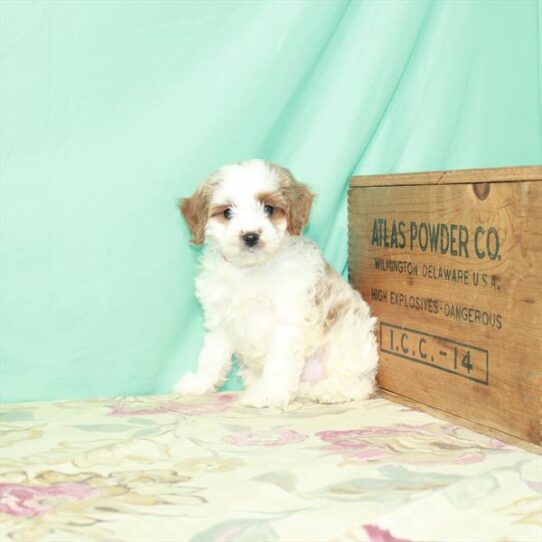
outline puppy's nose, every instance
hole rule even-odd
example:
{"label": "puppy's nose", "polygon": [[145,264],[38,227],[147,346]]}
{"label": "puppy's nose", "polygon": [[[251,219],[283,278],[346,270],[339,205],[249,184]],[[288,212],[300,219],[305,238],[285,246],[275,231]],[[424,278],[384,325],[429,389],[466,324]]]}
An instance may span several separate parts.
{"label": "puppy's nose", "polygon": [[244,242],[248,247],[252,247],[254,246],[258,243],[260,236],[258,233],[254,232],[249,232],[242,235],[242,238]]}

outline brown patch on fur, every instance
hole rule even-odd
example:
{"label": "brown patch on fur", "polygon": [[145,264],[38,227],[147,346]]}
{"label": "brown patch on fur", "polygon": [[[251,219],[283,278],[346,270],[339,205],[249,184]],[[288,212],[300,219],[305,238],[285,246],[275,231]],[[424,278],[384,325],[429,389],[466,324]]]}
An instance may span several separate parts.
{"label": "brown patch on fur", "polygon": [[342,279],[338,273],[333,269],[329,263],[325,262],[325,268],[324,273],[317,285],[315,295],[315,304],[322,308],[322,320],[324,329],[326,330],[332,327],[348,310],[352,306],[352,301],[349,296],[344,296],[344,285]]}
{"label": "brown patch on fur", "polygon": [[224,216],[224,212],[228,209],[232,207],[231,206],[226,204],[224,205],[214,206],[210,209],[209,214],[209,218],[213,218],[222,223],[227,223],[228,219]]}
{"label": "brown patch on fur", "polygon": [[278,197],[285,203],[284,211],[286,216],[288,232],[292,235],[300,235],[309,218],[314,195],[306,184],[297,181],[289,170],[278,165],[272,164],[271,167],[279,179]]}
{"label": "brown patch on fur", "polygon": [[282,195],[278,190],[273,192],[261,193],[256,196],[256,197],[263,207],[265,205],[269,205],[273,207],[273,212],[269,218],[271,222],[274,226],[277,226],[279,222],[285,218],[286,214],[287,203],[284,199]]}
{"label": "brown patch on fur", "polygon": [[342,315],[346,312],[348,307],[350,303],[346,301],[336,303],[329,308],[324,322],[324,326],[326,329],[332,327],[336,321],[340,319]]}
{"label": "brown patch on fur", "polygon": [[332,285],[329,279],[329,275],[328,270],[331,266],[325,261],[325,273],[316,285],[315,298],[315,304],[318,306],[323,306],[325,302],[329,299],[331,295]]}
{"label": "brown patch on fur", "polygon": [[191,233],[192,237],[191,243],[198,245],[203,244],[205,235],[204,232],[209,215],[209,207],[211,195],[213,187],[210,183],[203,183],[190,198],[185,198],[180,201],[179,207]]}

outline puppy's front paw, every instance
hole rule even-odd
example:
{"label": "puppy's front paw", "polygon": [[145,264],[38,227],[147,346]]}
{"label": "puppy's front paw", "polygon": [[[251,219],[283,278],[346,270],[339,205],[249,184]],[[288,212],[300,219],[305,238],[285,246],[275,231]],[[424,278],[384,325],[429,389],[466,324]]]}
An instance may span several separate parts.
{"label": "puppy's front paw", "polygon": [[184,395],[203,395],[215,391],[213,384],[205,377],[197,373],[187,373],[178,381],[174,388],[174,392]]}
{"label": "puppy's front paw", "polygon": [[268,389],[262,386],[255,385],[247,390],[240,399],[240,405],[258,408],[278,408],[287,406],[290,400],[290,395],[280,391]]}

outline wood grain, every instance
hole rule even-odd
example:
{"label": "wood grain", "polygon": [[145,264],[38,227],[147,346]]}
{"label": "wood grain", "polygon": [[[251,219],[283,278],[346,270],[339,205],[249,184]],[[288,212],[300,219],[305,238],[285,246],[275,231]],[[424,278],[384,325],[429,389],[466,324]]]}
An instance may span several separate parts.
{"label": "wood grain", "polygon": [[351,178],[350,187],[376,187],[400,185],[405,186],[409,185],[464,184],[491,182],[514,182],[542,180],[542,165],[498,168],[486,169],[475,169],[396,174],[386,175],[356,176]]}
{"label": "wood grain", "polygon": [[[364,187],[354,183],[349,194],[349,226],[350,278],[379,318],[379,336],[381,351],[380,384],[383,389],[419,403],[498,432],[539,445],[541,441],[542,327],[542,227],[540,214],[542,207],[542,182],[538,180],[525,181],[525,168],[517,168],[517,180],[502,180],[513,175],[512,168],[496,170],[485,170],[476,179],[500,179],[480,189],[475,183],[417,184]],[[532,177],[542,173],[542,168],[528,169]],[[450,172],[445,178],[458,179],[458,172]]]}

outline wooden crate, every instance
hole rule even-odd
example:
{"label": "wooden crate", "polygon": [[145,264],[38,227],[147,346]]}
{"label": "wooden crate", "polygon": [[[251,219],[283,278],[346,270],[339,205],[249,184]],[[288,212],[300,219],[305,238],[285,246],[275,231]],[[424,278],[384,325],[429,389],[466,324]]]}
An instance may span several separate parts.
{"label": "wooden crate", "polygon": [[541,443],[542,321],[542,166],[375,176],[358,176],[351,179],[349,198],[349,241],[350,281],[361,293],[379,319],[378,329],[381,358],[379,381],[383,392],[393,398],[494,436],[539,451]]}

